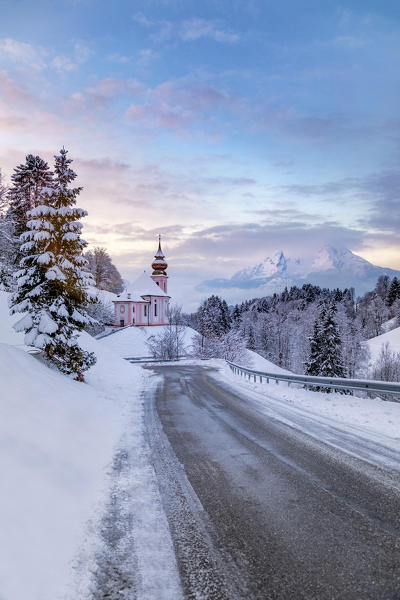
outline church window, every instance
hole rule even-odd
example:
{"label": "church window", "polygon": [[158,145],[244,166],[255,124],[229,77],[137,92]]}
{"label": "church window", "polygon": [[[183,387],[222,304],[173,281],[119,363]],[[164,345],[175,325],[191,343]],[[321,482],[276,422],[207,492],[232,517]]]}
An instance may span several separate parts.
{"label": "church window", "polygon": [[144,305],[144,316],[147,317],[147,305]]}
{"label": "church window", "polygon": [[157,300],[154,300],[154,316],[157,317]]}

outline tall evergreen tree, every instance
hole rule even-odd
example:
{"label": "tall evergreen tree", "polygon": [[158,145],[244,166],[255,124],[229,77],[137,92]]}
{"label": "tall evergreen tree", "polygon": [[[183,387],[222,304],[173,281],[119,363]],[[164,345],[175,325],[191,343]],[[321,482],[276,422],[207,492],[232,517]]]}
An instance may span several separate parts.
{"label": "tall evergreen tree", "polygon": [[79,237],[82,225],[77,221],[88,214],[74,205],[82,188],[69,188],[69,184],[76,178],[76,174],[69,166],[72,161],[67,158],[67,151],[63,148],[55,159],[55,174],[54,185],[47,195],[46,203],[28,211],[27,231],[21,234],[23,257],[20,270],[16,273],[18,288],[12,299],[11,313],[25,313],[15,327],[19,331],[25,331],[25,343],[42,349],[46,358],[66,374],[74,374],[78,380],[83,380],[83,372],[95,362],[94,354],[83,351],[78,344],[77,335],[91,319],[86,313],[84,307],[89,301],[85,289],[92,277],[85,271],[86,261],[82,253],[87,243]]}
{"label": "tall evergreen tree", "polygon": [[392,281],[389,288],[386,299],[386,302],[387,306],[391,307],[394,303],[396,300],[400,299],[400,283],[399,279],[395,276]]}
{"label": "tall evergreen tree", "polygon": [[[314,332],[310,342],[310,354],[309,359],[306,364],[306,374],[325,377],[345,377],[345,370],[343,364],[341,342],[337,324],[334,317],[336,310],[335,304],[328,306],[322,306],[321,311],[314,325]],[[331,392],[330,388],[326,388],[320,387],[322,391]]]}
{"label": "tall evergreen tree", "polygon": [[385,300],[389,290],[390,286],[390,279],[388,275],[382,275],[378,278],[374,291],[384,300]]}
{"label": "tall evergreen tree", "polygon": [[232,317],[231,315],[232,321],[232,326],[236,328],[239,326],[241,319],[241,312],[240,308],[238,304],[236,304],[232,312]]}
{"label": "tall evergreen tree", "polygon": [[323,323],[323,340],[322,353],[320,367],[320,375],[327,377],[345,377],[345,370],[343,365],[342,352],[342,343],[335,318],[336,308],[333,303],[326,311],[326,316]]}
{"label": "tall evergreen tree", "polygon": [[202,303],[197,313],[197,320],[200,333],[206,337],[218,337],[228,332],[230,328],[230,316],[228,307],[225,300],[223,300],[217,296],[213,295]]}
{"label": "tall evergreen tree", "polygon": [[15,234],[18,238],[27,228],[27,212],[35,208],[40,205],[46,204],[49,193],[53,185],[53,177],[48,165],[41,157],[30,154],[27,155],[25,164],[21,164],[15,168],[12,177],[11,175],[12,185],[8,192],[9,205],[8,216],[14,223],[14,230]]}
{"label": "tall evergreen tree", "polygon": [[308,360],[305,365],[305,374],[312,376],[320,376],[321,367],[323,339],[323,328],[326,317],[326,306],[322,303],[320,311],[314,323],[313,335],[310,338],[310,351]]}
{"label": "tall evergreen tree", "polygon": [[230,329],[232,320],[228,306],[225,300],[223,298],[221,301],[221,320],[223,329],[223,333],[227,333]]}

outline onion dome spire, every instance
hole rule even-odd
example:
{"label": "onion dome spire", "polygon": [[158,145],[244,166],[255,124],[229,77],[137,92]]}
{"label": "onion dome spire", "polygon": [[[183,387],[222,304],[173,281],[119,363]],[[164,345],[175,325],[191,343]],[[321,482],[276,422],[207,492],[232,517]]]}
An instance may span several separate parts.
{"label": "onion dome spire", "polygon": [[159,235],[159,242],[158,249],[154,257],[156,259],[152,263],[153,272],[152,275],[166,275],[166,270],[168,266],[161,248],[161,235]]}

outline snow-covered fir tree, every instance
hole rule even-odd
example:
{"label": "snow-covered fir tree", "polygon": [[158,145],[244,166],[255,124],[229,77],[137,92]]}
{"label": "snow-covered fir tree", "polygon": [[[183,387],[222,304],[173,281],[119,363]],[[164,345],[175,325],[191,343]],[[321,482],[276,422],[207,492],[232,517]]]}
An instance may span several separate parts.
{"label": "snow-covered fir tree", "polygon": [[197,313],[197,320],[199,332],[206,337],[217,337],[221,336],[229,331],[231,319],[226,301],[217,296],[213,295],[202,303]]}
{"label": "snow-covered fir tree", "polygon": [[346,375],[343,363],[342,350],[342,342],[339,333],[338,327],[335,319],[336,309],[335,303],[327,308],[325,320],[323,322],[323,343],[320,367],[320,375],[328,377],[345,377]]}
{"label": "snow-covered fir tree", "polygon": [[80,237],[82,225],[78,221],[88,213],[74,205],[82,188],[69,188],[69,184],[76,178],[76,174],[69,166],[72,161],[67,158],[67,151],[63,148],[55,159],[54,183],[47,193],[46,202],[28,211],[27,231],[21,234],[23,257],[21,261],[21,269],[16,273],[18,289],[12,296],[11,313],[24,313],[23,317],[15,326],[16,331],[25,331],[25,343],[43,350],[46,359],[58,367],[63,373],[75,375],[76,379],[83,381],[83,372],[95,363],[95,355],[81,349],[78,343],[77,335],[91,319],[85,312],[85,305],[89,302],[85,287],[92,282],[90,274],[86,270],[86,261],[82,254],[87,243]]}
{"label": "snow-covered fir tree", "polygon": [[326,317],[326,306],[322,303],[319,314],[314,323],[313,335],[310,338],[310,348],[309,357],[305,365],[305,375],[316,376],[321,375],[322,349],[324,341],[324,333],[323,329]]}
{"label": "snow-covered fir tree", "polygon": [[[314,332],[310,342],[310,355],[306,365],[306,374],[325,377],[345,377],[346,375],[343,363],[342,350],[342,345],[337,324],[335,320],[336,307],[333,303],[328,306],[322,305],[320,313],[314,325]],[[331,388],[315,388],[323,391],[330,392]]]}
{"label": "snow-covered fir tree", "polygon": [[390,307],[396,302],[396,300],[400,299],[400,283],[399,279],[395,276],[392,281],[388,290],[386,301],[387,306]]}
{"label": "snow-covered fir tree", "polygon": [[14,239],[13,243],[15,256],[15,263],[17,266],[21,258],[19,250],[19,240],[20,236],[27,228],[27,215],[28,211],[46,203],[51,188],[53,184],[53,175],[47,163],[39,156],[35,156],[31,154],[26,156],[26,162],[17,166],[11,178],[12,184],[8,191],[8,198],[9,204],[7,214],[8,221],[12,224]]}

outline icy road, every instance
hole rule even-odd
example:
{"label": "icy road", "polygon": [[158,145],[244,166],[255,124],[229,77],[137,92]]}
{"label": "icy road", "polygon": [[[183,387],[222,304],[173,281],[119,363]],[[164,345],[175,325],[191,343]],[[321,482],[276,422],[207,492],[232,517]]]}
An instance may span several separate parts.
{"label": "icy road", "polygon": [[214,376],[216,370],[202,366],[177,365],[150,367],[160,381],[146,400],[146,420],[152,459],[171,533],[185,598],[210,600],[295,599],[338,600],[355,599],[400,600],[400,490],[399,455],[384,446],[308,419],[272,402],[266,413],[252,396]]}

